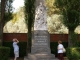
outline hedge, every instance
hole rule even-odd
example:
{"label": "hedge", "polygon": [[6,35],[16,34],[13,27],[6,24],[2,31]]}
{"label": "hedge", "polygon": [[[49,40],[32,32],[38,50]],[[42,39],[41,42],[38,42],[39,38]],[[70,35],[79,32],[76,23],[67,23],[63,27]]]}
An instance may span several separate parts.
{"label": "hedge", "polygon": [[80,60],[80,47],[68,47],[67,49],[67,53],[66,54],[69,60]]}
{"label": "hedge", "polygon": [[0,46],[0,60],[9,60],[10,50],[10,48],[8,47]]}

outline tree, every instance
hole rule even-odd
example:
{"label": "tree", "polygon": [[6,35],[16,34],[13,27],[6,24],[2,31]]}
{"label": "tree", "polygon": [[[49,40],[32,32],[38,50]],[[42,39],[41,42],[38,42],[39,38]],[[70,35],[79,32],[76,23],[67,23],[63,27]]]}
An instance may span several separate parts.
{"label": "tree", "polygon": [[31,52],[30,49],[31,51],[31,45],[32,33],[32,28],[34,20],[35,14],[35,0],[25,0],[25,17],[26,23],[28,27],[28,34],[27,47],[27,54]]}
{"label": "tree", "polygon": [[75,28],[80,24],[80,0],[75,1],[77,0],[55,0],[55,4],[54,5],[58,8],[60,9],[61,13],[62,15],[63,13],[64,20],[63,18],[63,23],[68,27],[69,31],[69,37],[68,35],[69,39],[68,40],[69,46],[73,46],[73,42],[72,44],[73,40],[71,39],[72,37],[71,36],[74,32]]}
{"label": "tree", "polygon": [[48,9],[47,14],[48,12],[49,17],[50,16],[53,14],[58,13],[57,11],[56,13],[56,9],[53,5],[53,4],[55,0],[46,0],[46,5]]}
{"label": "tree", "polygon": [[[4,26],[4,22],[5,20],[9,20],[8,18],[12,15],[7,13],[9,15],[5,16],[5,11],[6,9],[10,9],[8,12],[10,12],[11,10],[10,8],[6,8],[6,6],[7,4],[10,4],[9,6],[13,6],[11,4],[13,0],[1,0],[0,41],[1,41],[1,45],[2,45],[3,26]],[[11,3],[7,2],[10,1]],[[5,8],[6,8],[6,9]]]}
{"label": "tree", "polygon": [[1,15],[0,26],[0,45],[2,45],[2,41],[3,29],[3,24],[4,18],[5,6],[5,0],[1,0]]}
{"label": "tree", "polygon": [[12,19],[13,18],[12,13],[13,12],[12,9],[13,9],[12,4],[14,0],[6,0],[5,3],[5,14],[4,19],[5,17],[4,22],[4,24],[8,21]]}

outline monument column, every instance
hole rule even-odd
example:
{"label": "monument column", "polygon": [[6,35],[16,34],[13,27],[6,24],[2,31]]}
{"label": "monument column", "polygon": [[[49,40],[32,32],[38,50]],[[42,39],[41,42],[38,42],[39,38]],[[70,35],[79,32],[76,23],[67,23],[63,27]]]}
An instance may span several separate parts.
{"label": "monument column", "polygon": [[24,58],[24,60],[28,60],[26,59],[31,60],[58,60],[57,57],[56,59],[54,54],[51,54],[50,43],[50,36],[48,32],[47,21],[47,11],[45,3],[45,0],[36,0],[36,4],[35,15],[34,26],[34,30],[32,36],[32,41],[31,52],[32,53],[28,54],[28,58]]}

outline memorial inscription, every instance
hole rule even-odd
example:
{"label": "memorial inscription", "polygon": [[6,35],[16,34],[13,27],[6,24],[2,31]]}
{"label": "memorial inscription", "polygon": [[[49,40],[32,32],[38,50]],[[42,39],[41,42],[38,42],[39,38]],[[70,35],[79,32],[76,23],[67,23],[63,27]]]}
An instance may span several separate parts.
{"label": "memorial inscription", "polygon": [[51,50],[50,52],[50,47],[49,40],[50,42],[49,38],[50,40],[49,34],[47,30],[38,30],[34,31],[32,39],[32,47],[31,52],[35,54],[35,53],[39,52],[37,53],[43,52],[44,53],[45,52],[50,54]]}
{"label": "memorial inscription", "polygon": [[39,45],[39,46],[43,45],[46,46],[44,45],[48,46],[47,42],[47,38],[46,40],[47,36],[34,36],[34,41],[35,39],[34,45]]}

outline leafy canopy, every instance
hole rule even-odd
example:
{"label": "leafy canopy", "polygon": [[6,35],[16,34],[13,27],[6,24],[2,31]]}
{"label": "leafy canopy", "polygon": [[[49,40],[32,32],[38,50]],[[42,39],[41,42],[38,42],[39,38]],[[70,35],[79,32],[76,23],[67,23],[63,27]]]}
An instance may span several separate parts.
{"label": "leafy canopy", "polygon": [[58,8],[59,8],[62,13],[64,17],[63,23],[67,26],[69,30],[74,31],[76,27],[80,24],[80,0],[55,0],[55,4],[54,5]]}

